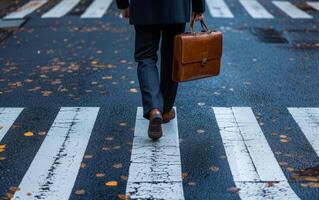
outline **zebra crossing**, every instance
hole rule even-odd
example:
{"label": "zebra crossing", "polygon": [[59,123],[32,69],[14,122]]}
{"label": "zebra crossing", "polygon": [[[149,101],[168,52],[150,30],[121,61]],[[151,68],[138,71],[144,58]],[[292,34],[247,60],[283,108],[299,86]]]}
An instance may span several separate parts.
{"label": "zebra crossing", "polygon": [[[13,199],[45,199],[49,200],[57,199],[64,200],[69,199],[84,155],[93,129],[99,113],[99,107],[62,107],[55,118],[44,140],[20,183],[19,188],[15,193]],[[217,124],[226,154],[227,159],[234,183],[241,190],[237,193],[241,199],[300,199],[293,190],[277,161],[271,148],[251,108],[247,107],[211,107],[211,114],[215,116]],[[147,136],[148,121],[143,118],[143,108],[138,106],[136,114],[134,134],[126,192],[132,199],[184,199],[181,156],[178,131],[178,116],[169,123],[163,125],[163,136],[158,142],[152,142]],[[319,143],[317,139],[319,131],[319,108],[288,107],[287,109],[318,156],[319,156]],[[22,112],[24,108],[5,107],[0,109],[0,142]],[[271,183],[272,187],[267,186]]]}
{"label": "zebra crossing", "polygon": [[[276,17],[265,8],[260,1],[254,0],[238,0],[240,4],[253,19],[272,19]],[[272,0],[272,6],[281,11],[285,15],[293,19],[311,19],[314,17],[302,10],[292,3],[288,1],[280,0]],[[225,0],[206,0],[207,9],[212,18],[234,18],[242,14],[235,15]],[[31,0],[21,7],[14,11],[4,16],[3,19],[22,19],[28,16],[32,13],[39,9],[49,1],[47,0]],[[41,18],[60,18],[68,14],[81,0],[61,0],[58,4],[41,15]],[[114,0],[94,0],[86,9],[80,18],[102,18],[110,7]],[[307,5],[311,7],[315,10],[319,11],[319,2],[311,1],[307,1]]]}

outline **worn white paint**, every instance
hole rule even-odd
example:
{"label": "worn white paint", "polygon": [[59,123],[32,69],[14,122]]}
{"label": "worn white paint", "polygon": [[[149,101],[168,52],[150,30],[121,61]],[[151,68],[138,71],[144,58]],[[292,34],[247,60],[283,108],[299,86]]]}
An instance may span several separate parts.
{"label": "worn white paint", "polygon": [[275,5],[285,13],[292,18],[297,19],[309,19],[313,18],[313,17],[300,9],[295,6],[290,2],[286,1],[273,1],[274,6]]}
{"label": "worn white paint", "polygon": [[94,0],[84,13],[81,16],[81,18],[100,18],[104,15],[111,4],[112,2],[112,0]]}
{"label": "worn white paint", "polygon": [[166,124],[162,124],[163,131],[163,135],[159,140],[154,142],[148,138],[147,132],[149,121],[143,118],[143,107],[138,107],[136,116],[136,120],[131,161],[127,185],[126,192],[130,197],[132,199],[184,199],[181,171],[181,165],[178,135],[177,117]]}
{"label": "worn white paint", "polygon": [[259,19],[269,19],[274,18],[273,15],[268,12],[258,1],[254,0],[241,0],[239,1],[242,5],[247,11],[251,16],[251,17]]}
{"label": "worn white paint", "polygon": [[318,2],[309,1],[306,3],[315,9],[319,11],[319,2]]}
{"label": "worn white paint", "polygon": [[212,16],[218,18],[232,18],[234,17],[228,6],[226,4],[224,0],[207,0],[206,3],[207,3],[207,7],[211,15]]}
{"label": "worn white paint", "polygon": [[62,107],[59,112],[46,137],[19,186],[20,190],[16,192],[13,199],[18,200],[32,200],[36,199],[55,200],[68,200],[78,173],[80,165],[88,143],[99,109],[95,107]]}
{"label": "worn white paint", "polygon": [[319,108],[288,108],[289,111],[297,123],[311,145],[315,151],[318,156],[319,156]]}
{"label": "worn white paint", "polygon": [[[290,186],[277,161],[259,125],[251,109],[247,107],[235,107],[231,108],[221,107],[213,108],[220,131],[229,164],[234,181],[237,187],[241,189],[239,192],[241,199],[250,200],[274,199],[278,200],[287,199],[299,199]],[[273,182],[273,187],[267,187],[267,182]]]}
{"label": "worn white paint", "polygon": [[42,18],[57,18],[61,17],[65,15],[75,7],[81,0],[64,0],[62,1],[54,7],[44,14],[43,13]]}
{"label": "worn white paint", "polygon": [[14,122],[23,110],[23,108],[12,108],[0,107],[0,143],[1,141]]}
{"label": "worn white paint", "polygon": [[31,0],[23,6],[18,9],[15,11],[5,16],[4,19],[21,19],[35,11],[35,10],[39,8],[46,3],[47,3],[47,0]]}

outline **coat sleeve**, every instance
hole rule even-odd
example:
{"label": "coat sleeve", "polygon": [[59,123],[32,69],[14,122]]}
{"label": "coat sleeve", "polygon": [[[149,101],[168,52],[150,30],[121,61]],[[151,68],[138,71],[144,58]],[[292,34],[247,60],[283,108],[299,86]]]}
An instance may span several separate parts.
{"label": "coat sleeve", "polygon": [[205,0],[192,0],[192,11],[202,13],[205,11]]}
{"label": "coat sleeve", "polygon": [[116,0],[117,7],[120,9],[125,9],[129,7],[129,0]]}

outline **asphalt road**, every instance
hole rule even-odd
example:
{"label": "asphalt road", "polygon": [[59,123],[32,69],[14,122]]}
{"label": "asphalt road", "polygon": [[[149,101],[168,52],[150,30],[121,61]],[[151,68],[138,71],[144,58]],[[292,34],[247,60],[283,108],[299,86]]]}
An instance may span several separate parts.
{"label": "asphalt road", "polygon": [[[300,19],[301,14],[293,9],[290,13],[300,15],[292,17],[288,15],[272,2],[259,1],[273,17],[268,19],[259,19],[249,14],[250,9],[236,0],[225,1],[233,17],[213,17],[208,8],[212,3],[208,2],[205,18],[209,27],[223,32],[223,56],[220,76],[180,84],[176,101],[177,119],[165,126],[164,138],[155,144],[148,140],[145,127],[146,121],[141,119],[138,109],[142,104],[133,54],[134,48],[134,30],[126,20],[120,19],[114,1],[102,17],[89,19],[81,17],[92,1],[82,0],[63,16],[56,18],[40,17],[60,2],[54,0],[48,2],[18,21],[3,18],[29,1],[6,2],[1,4],[1,23],[7,22],[21,24],[18,28],[1,28],[0,58],[0,196],[4,199],[69,199],[126,199],[130,198],[143,199],[300,199],[314,200],[319,199],[319,144],[318,140],[319,126],[319,11],[302,1],[289,1],[313,18]],[[263,13],[257,5],[258,14]]]}

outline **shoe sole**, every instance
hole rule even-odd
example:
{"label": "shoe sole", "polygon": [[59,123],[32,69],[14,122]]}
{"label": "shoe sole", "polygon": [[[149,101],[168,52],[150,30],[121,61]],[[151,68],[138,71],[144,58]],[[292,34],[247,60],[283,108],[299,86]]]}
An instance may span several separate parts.
{"label": "shoe sole", "polygon": [[162,128],[161,126],[162,122],[162,118],[158,117],[154,117],[156,118],[151,119],[149,125],[148,131],[148,135],[152,140],[156,140],[160,138],[162,135]]}

